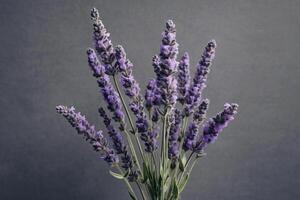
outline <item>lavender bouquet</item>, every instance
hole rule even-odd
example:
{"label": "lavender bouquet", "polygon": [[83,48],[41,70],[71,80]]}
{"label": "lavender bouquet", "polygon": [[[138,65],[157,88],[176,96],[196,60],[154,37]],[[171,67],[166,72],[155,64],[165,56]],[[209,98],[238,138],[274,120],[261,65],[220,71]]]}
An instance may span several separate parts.
{"label": "lavender bouquet", "polygon": [[[199,159],[205,155],[204,151],[208,144],[213,143],[223,129],[233,119],[237,111],[238,105],[234,103],[226,103],[222,111],[205,122],[206,114],[210,100],[202,98],[202,92],[206,85],[207,76],[213,59],[215,55],[216,42],[212,40],[206,46],[197,65],[195,76],[191,80],[189,70],[189,56],[186,52],[179,61],[177,61],[178,47],[176,40],[176,31],[174,22],[170,20],[167,21],[165,30],[163,31],[159,54],[153,57],[152,64],[156,77],[148,82],[144,97],[141,93],[141,90],[133,75],[133,65],[127,57],[124,48],[119,45],[114,47],[111,41],[110,36],[99,17],[98,9],[92,8],[91,17],[93,24],[94,49],[88,49],[87,54],[89,66],[96,80],[107,105],[99,108],[99,114],[103,120],[105,131],[98,130],[79,112],[76,112],[74,107],[69,107],[60,105],[56,107],[57,112],[63,115],[73,127],[77,130],[78,134],[83,136],[109,165],[111,167],[110,174],[114,177],[124,181],[128,187],[130,199],[157,200],[170,200],[179,199],[181,194],[185,187],[194,166]],[[103,136],[106,131],[108,137]]]}

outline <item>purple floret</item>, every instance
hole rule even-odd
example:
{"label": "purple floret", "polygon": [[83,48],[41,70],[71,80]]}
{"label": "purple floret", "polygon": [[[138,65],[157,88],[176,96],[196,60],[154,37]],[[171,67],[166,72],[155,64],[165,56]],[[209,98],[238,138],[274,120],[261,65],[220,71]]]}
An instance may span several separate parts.
{"label": "purple floret", "polygon": [[73,127],[75,127],[79,135],[83,135],[85,139],[91,143],[95,151],[97,151],[101,152],[101,156],[105,161],[111,165],[119,162],[118,157],[114,151],[114,150],[109,147],[107,140],[103,137],[102,132],[103,131],[97,131],[95,130],[95,126],[89,124],[89,123],[86,119],[80,112],[76,113],[74,107],[69,108],[65,106],[60,105],[55,107],[58,113],[63,115]]}

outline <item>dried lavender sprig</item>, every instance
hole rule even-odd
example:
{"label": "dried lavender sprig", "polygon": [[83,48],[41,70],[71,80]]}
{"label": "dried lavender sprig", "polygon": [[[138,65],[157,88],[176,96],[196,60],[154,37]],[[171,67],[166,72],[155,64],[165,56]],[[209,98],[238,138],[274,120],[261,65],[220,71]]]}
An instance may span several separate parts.
{"label": "dried lavender sprig", "polygon": [[110,80],[109,76],[105,73],[105,67],[100,63],[94,50],[90,48],[90,49],[87,50],[88,60],[89,65],[94,74],[93,74],[97,79],[98,85],[103,96],[107,104],[107,108],[114,114],[113,119],[117,122],[121,122],[121,124],[124,124],[124,114],[122,110],[122,106],[120,100],[120,98],[118,94],[114,89],[110,81]]}
{"label": "dried lavender sprig", "polygon": [[98,111],[99,111],[99,113],[102,118],[107,130],[110,137],[111,138],[114,145],[114,149],[115,149],[117,154],[121,154],[122,167],[127,170],[128,169],[132,169],[133,166],[131,157],[128,152],[127,147],[127,146],[124,142],[123,138],[120,132],[117,132],[111,123],[111,120],[106,113],[103,107],[100,107]]}
{"label": "dried lavender sprig", "polygon": [[101,158],[103,158],[107,163],[111,165],[116,164],[119,162],[118,156],[116,154],[113,149],[110,148],[107,141],[103,136],[101,131],[97,131],[95,130],[95,126],[91,125],[90,124],[85,117],[80,112],[76,113],[74,108],[73,106],[69,108],[69,107],[64,106],[60,105],[55,107],[58,113],[63,115],[73,127],[75,127],[78,133],[78,134],[83,135],[85,139],[91,143],[95,151],[97,151],[101,152]]}
{"label": "dried lavender sprig", "polygon": [[208,110],[209,101],[208,99],[204,99],[201,103],[197,109],[194,113],[193,118],[193,120],[190,124],[186,133],[186,137],[185,137],[183,145],[183,149],[186,151],[191,150],[193,150],[196,143],[197,138],[200,126],[204,119],[205,119],[207,110]]}
{"label": "dried lavender sprig", "polygon": [[107,74],[112,75],[116,73],[116,71],[112,64],[114,63],[115,58],[113,45],[110,38],[110,33],[108,32],[100,19],[99,11],[95,8],[94,7],[91,11],[91,18],[93,21],[94,32],[93,35],[95,43],[95,48],[98,53],[100,57],[101,62],[104,64],[106,71]]}
{"label": "dried lavender sprig", "polygon": [[214,142],[217,138],[219,134],[228,124],[228,123],[234,119],[234,116],[237,112],[238,108],[238,104],[232,103],[231,104],[227,103],[226,103],[222,112],[218,113],[215,117],[211,118],[204,124],[203,129],[203,134],[199,139],[196,144],[193,151],[197,152],[197,153],[202,151],[207,145]]}
{"label": "dried lavender sprig", "polygon": [[178,83],[178,95],[179,93],[178,101],[183,105],[185,102],[186,95],[187,95],[190,84],[190,80],[189,63],[189,56],[187,52],[185,52],[180,61],[178,67],[178,73],[177,77]]}
{"label": "dried lavender sprig", "polygon": [[209,68],[215,55],[215,52],[216,44],[215,40],[211,40],[207,45],[205,49],[197,66],[197,70],[195,76],[191,85],[186,96],[186,105],[184,111],[185,115],[188,116],[193,112],[193,109],[199,105],[201,98],[202,91],[206,86],[206,84],[207,76],[210,70]]}
{"label": "dried lavender sprig", "polygon": [[177,80],[174,75],[177,70],[178,63],[176,60],[178,52],[178,44],[176,41],[176,31],[174,22],[172,20],[168,20],[166,24],[166,28],[162,35],[162,42],[160,48],[160,52],[159,57],[155,56],[153,60],[157,66],[153,66],[157,77],[157,86],[159,90],[163,104],[173,107],[175,105],[177,98]]}

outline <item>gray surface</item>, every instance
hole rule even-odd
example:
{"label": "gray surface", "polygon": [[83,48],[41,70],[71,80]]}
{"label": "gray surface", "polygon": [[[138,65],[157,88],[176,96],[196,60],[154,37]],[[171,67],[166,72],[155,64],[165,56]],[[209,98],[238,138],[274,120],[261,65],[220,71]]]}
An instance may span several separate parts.
{"label": "gray surface", "polygon": [[110,177],[107,172],[107,166],[75,132],[64,119],[55,113],[55,105],[59,104],[74,105],[101,129],[96,109],[101,102],[96,83],[87,67],[85,51],[87,47],[92,46],[89,12],[92,6],[98,7],[104,22],[111,33],[114,44],[123,44],[127,51],[129,57],[135,65],[135,75],[144,89],[146,79],[152,77],[151,57],[158,52],[160,37],[166,19],[173,18],[177,25],[180,54],[187,50],[192,58],[192,66],[195,65],[203,47],[209,39],[215,38],[218,43],[216,60],[208,80],[208,85],[204,95],[211,99],[210,116],[220,110],[226,101],[240,103],[240,111],[236,119],[223,133],[217,142],[208,149],[208,156],[197,165],[182,199],[197,200],[295,200],[300,199],[299,120],[299,86],[300,18],[299,13],[300,1],[293,0],[235,1],[171,1],[159,3],[155,1],[83,1],[42,1],[2,0],[0,6],[0,62],[0,92],[1,127],[0,142],[0,200],[28,200],[37,199],[50,200],[70,199],[75,200],[92,199],[124,199],[127,194],[124,184]]}

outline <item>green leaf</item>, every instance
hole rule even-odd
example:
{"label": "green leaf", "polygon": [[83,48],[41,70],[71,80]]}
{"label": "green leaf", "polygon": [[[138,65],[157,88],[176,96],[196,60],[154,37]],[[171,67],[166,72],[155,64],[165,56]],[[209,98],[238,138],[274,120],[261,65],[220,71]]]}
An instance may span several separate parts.
{"label": "green leaf", "polygon": [[109,169],[109,173],[114,177],[118,179],[124,179],[124,176],[120,174],[113,172],[110,170]]}
{"label": "green leaf", "polygon": [[128,192],[132,200],[137,200],[134,196],[129,190]]}
{"label": "green leaf", "polygon": [[196,159],[197,158],[203,157],[207,155],[206,153],[199,153],[196,155]]}
{"label": "green leaf", "polygon": [[143,165],[143,178],[142,183],[144,183],[148,180],[149,174],[148,168],[146,164],[144,162]]}
{"label": "green leaf", "polygon": [[179,159],[179,169],[183,172],[185,167],[185,163],[183,163],[183,161],[180,157]]}
{"label": "green leaf", "polygon": [[174,184],[172,194],[173,192],[172,196],[175,198],[173,199],[177,199],[179,194],[178,186],[177,185],[175,180]]}
{"label": "green leaf", "polygon": [[180,180],[182,181],[178,184],[179,193],[181,193],[184,189],[186,185],[189,178],[189,174],[186,174],[183,179],[184,180]]}

